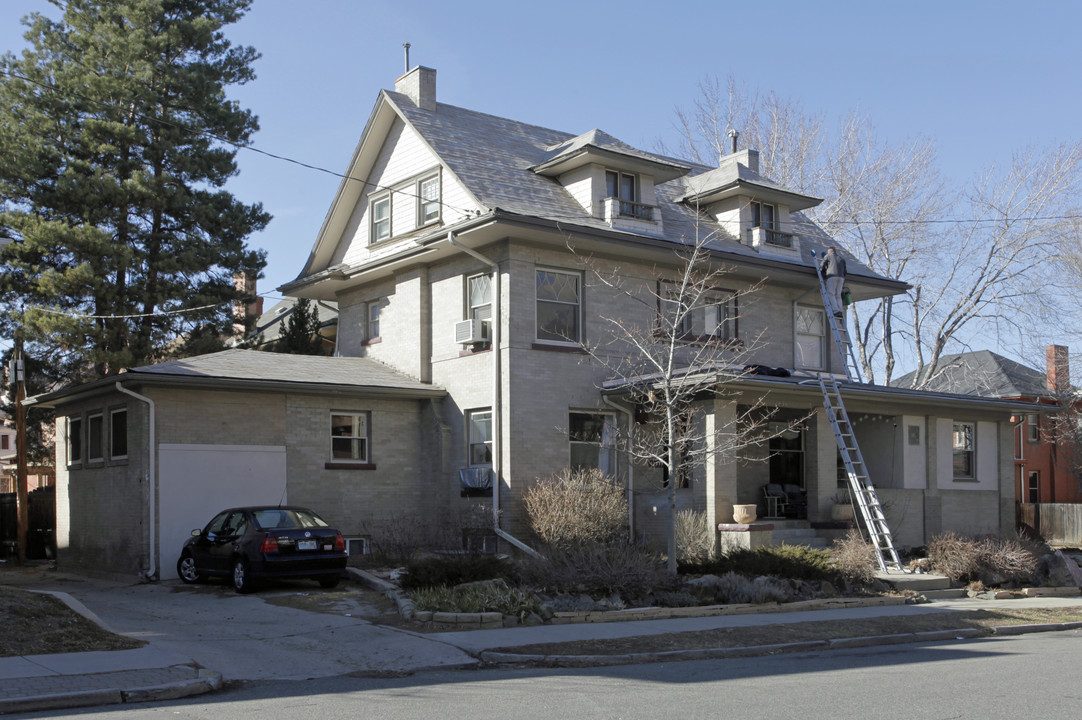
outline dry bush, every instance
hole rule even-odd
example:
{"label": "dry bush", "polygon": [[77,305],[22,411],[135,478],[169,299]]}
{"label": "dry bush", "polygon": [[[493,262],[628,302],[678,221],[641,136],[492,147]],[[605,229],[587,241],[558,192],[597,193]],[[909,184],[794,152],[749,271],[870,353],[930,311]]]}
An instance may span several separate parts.
{"label": "dry bush", "polygon": [[657,555],[624,543],[604,545],[594,543],[580,546],[546,548],[542,558],[522,557],[516,561],[518,579],[521,584],[546,593],[586,593],[596,597],[618,593],[626,598],[641,597],[659,588],[665,588],[672,584],[663,560]]}
{"label": "dry bush", "polygon": [[622,487],[597,469],[565,469],[554,475],[537,481],[524,492],[523,500],[531,528],[544,543],[556,547],[566,548],[584,543],[607,544],[616,540],[626,533],[628,513],[627,501]]}
{"label": "dry bush", "polygon": [[791,592],[789,584],[776,578],[764,576],[757,577],[753,579],[737,573],[730,572],[718,577],[718,581],[714,585],[716,602],[725,604],[783,602],[789,599]]}
{"label": "dry bush", "polygon": [[863,583],[869,583],[875,579],[875,573],[878,568],[878,562],[874,546],[863,538],[856,530],[850,529],[845,537],[833,541],[832,554],[834,566],[841,575],[852,582]]}
{"label": "dry bush", "polygon": [[678,563],[683,564],[703,563],[711,560],[715,553],[715,531],[708,520],[705,512],[690,510],[681,510],[676,512],[675,521],[676,543],[678,550]]}
{"label": "dry bush", "polygon": [[493,527],[491,509],[478,505],[455,512],[444,513],[438,521],[424,520],[420,515],[406,514],[392,514],[364,523],[363,530],[370,536],[371,550],[368,562],[379,565],[404,565],[427,552],[436,551],[459,553],[464,551],[463,530],[485,531]]}
{"label": "dry bush", "polygon": [[949,532],[935,537],[929,545],[928,554],[934,571],[960,582],[981,581],[987,586],[997,586],[1005,583],[1022,582],[1031,578],[1038,569],[1039,561],[1034,544],[1011,538],[988,537],[979,539],[967,538]]}

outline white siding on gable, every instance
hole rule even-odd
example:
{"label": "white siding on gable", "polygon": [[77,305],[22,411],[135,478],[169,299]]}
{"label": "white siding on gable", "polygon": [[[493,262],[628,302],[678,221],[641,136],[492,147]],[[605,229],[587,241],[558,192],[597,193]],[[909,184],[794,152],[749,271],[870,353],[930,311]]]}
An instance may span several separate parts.
{"label": "white siding on gable", "polygon": [[[399,120],[394,123],[366,181],[370,183],[351,212],[349,221],[330,264],[344,263],[354,265],[375,259],[398,250],[394,239],[409,236],[417,230],[418,194],[417,181],[437,171],[441,177],[441,220],[443,225],[452,224],[481,209],[452,174],[442,168],[438,157],[414,130]],[[392,216],[391,239],[371,247],[369,238],[371,220],[369,216],[370,200],[388,192],[392,190]],[[423,233],[440,227],[439,222],[424,227]]]}

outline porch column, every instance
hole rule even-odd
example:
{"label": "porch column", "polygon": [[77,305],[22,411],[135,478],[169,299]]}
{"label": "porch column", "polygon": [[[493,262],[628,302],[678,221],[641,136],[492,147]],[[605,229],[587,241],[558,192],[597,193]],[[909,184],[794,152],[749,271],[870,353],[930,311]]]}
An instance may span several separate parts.
{"label": "porch column", "polygon": [[838,458],[837,444],[829,418],[824,407],[820,406],[816,408],[812,423],[813,431],[812,443],[813,455],[809,464],[813,471],[806,488],[810,520],[830,520],[833,503],[832,497],[840,491],[837,486]]}
{"label": "porch column", "polygon": [[737,499],[737,466],[731,450],[735,435],[737,419],[736,402],[716,398],[706,406],[704,434],[707,451],[704,476],[705,506],[709,527],[716,527],[718,523],[733,523],[732,507]]}

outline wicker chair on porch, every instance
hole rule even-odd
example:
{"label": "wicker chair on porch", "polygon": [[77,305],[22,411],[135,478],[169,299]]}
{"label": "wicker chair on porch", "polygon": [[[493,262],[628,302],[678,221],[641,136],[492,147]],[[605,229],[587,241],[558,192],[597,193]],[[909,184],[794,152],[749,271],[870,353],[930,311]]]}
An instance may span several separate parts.
{"label": "wicker chair on porch", "polygon": [[773,483],[769,483],[763,486],[762,490],[766,508],[766,517],[783,517],[787,511],[788,507],[788,497],[784,491],[781,484]]}

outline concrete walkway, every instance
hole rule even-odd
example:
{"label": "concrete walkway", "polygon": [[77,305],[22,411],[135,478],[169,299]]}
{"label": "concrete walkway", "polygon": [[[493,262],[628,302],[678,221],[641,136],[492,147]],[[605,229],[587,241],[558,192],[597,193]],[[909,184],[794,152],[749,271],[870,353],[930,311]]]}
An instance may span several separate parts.
{"label": "concrete walkway", "polygon": [[[113,631],[148,641],[148,646],[137,650],[7,658],[0,658],[0,713],[179,698],[216,689],[231,680],[302,679],[356,673],[411,673],[424,670],[475,667],[483,663],[524,662],[522,655],[494,653],[492,649],[603,638],[612,638],[813,621],[906,616],[977,609],[1067,607],[1082,608],[1082,596],[994,600],[946,599],[919,605],[901,605],[639,621],[557,625],[422,634],[378,625],[358,617],[283,607],[266,601],[270,595],[235,596],[228,588],[190,588],[175,582],[131,585],[44,573],[23,578],[21,586],[68,597],[69,604]],[[724,650],[665,653],[663,658],[611,656],[552,661],[544,664],[606,664],[723,656]],[[847,639],[844,645],[878,644],[877,639]],[[942,637],[912,637],[928,641],[957,636],[949,632]],[[1021,632],[1065,627],[1022,627]],[[741,648],[739,654],[754,654],[755,648]],[[10,573],[0,577],[7,584]]]}

